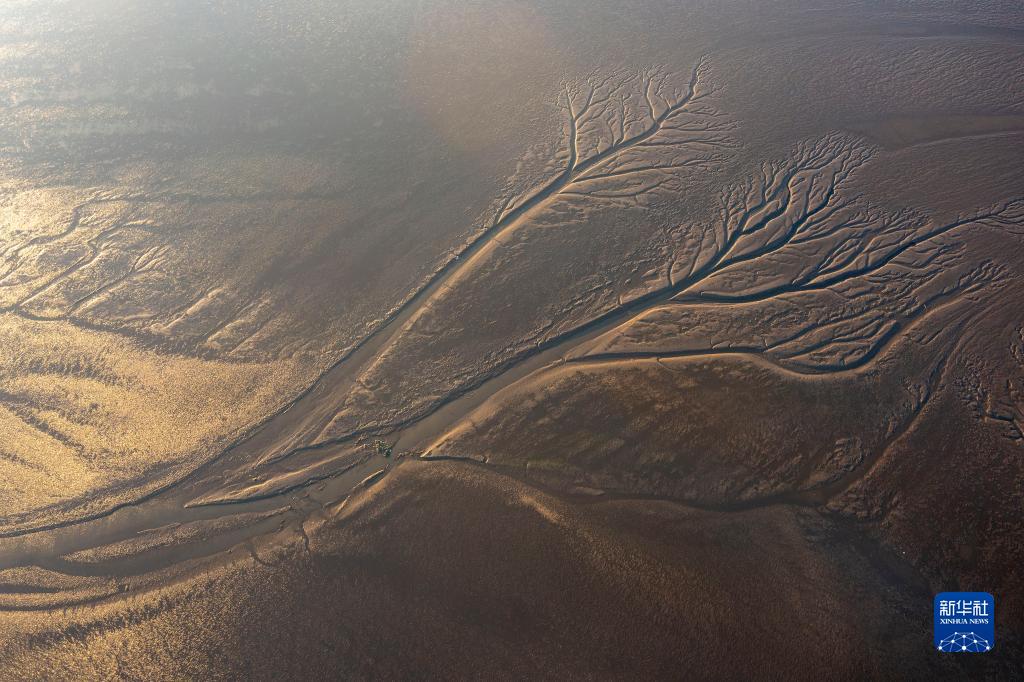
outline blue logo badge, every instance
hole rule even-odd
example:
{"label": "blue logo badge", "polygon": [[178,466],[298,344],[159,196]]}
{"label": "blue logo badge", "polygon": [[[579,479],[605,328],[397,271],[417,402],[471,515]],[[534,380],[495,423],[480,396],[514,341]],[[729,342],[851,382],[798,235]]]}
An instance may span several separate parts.
{"label": "blue logo badge", "polygon": [[994,627],[994,599],[991,594],[983,592],[943,592],[934,597],[934,646],[941,652],[966,653],[988,652],[995,646]]}

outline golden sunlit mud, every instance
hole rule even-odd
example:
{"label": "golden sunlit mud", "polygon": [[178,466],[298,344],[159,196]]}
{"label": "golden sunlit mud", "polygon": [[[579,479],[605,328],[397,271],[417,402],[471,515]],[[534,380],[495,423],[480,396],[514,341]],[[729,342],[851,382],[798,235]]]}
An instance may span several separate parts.
{"label": "golden sunlit mud", "polygon": [[[1024,13],[1012,3],[898,2],[576,2],[170,2],[27,0],[0,9],[0,679],[659,679],[1014,679],[1024,647],[1024,491]],[[951,589],[994,594],[998,645],[984,656],[937,654],[930,639],[932,596]]]}

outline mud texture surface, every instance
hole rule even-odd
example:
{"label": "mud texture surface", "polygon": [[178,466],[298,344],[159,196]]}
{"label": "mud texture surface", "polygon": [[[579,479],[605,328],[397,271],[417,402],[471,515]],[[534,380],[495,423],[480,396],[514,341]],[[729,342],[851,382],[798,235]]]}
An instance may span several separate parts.
{"label": "mud texture surface", "polygon": [[[171,2],[24,0],[0,7],[0,562],[0,679],[1013,679],[1024,676],[1024,14],[1015,2],[575,2]],[[930,642],[934,593],[986,590],[996,596],[996,648],[981,656],[938,654]]]}

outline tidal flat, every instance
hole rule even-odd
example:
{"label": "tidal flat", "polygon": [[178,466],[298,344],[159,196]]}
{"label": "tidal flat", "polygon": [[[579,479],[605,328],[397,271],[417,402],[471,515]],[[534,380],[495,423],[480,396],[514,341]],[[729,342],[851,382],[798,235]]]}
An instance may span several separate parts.
{"label": "tidal flat", "polygon": [[[0,543],[0,679],[1014,679],[1024,674],[1024,15],[1018,2],[799,0],[457,1],[21,0],[0,6]],[[996,647],[980,655],[937,653],[932,642],[932,597],[942,591],[986,591],[995,596]]]}

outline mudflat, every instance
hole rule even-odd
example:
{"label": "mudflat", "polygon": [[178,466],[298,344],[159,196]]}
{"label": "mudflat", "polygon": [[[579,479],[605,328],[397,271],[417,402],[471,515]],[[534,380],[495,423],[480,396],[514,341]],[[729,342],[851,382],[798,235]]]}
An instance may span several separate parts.
{"label": "mudflat", "polygon": [[[761,679],[1015,678],[1024,654],[1024,183],[1024,12],[1014,3],[899,2],[477,2],[169,2],[29,0],[0,7],[0,502],[0,679],[674,678]],[[932,597],[943,590],[994,594],[997,646],[979,656],[937,653],[931,640]]]}

